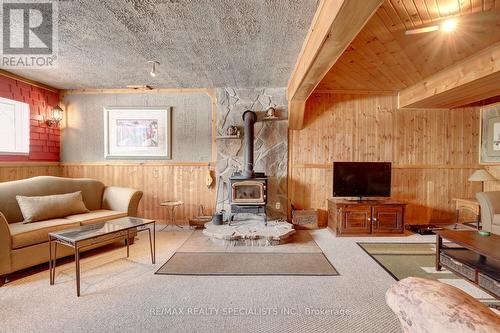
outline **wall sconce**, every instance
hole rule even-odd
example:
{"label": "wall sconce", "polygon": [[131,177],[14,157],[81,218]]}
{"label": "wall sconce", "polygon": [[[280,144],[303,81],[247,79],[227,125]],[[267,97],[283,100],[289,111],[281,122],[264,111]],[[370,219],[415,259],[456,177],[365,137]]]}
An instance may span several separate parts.
{"label": "wall sconce", "polygon": [[52,112],[51,117],[46,120],[46,124],[50,127],[57,126],[63,118],[63,116],[64,112],[62,108],[58,106],[55,106],[52,110]]}

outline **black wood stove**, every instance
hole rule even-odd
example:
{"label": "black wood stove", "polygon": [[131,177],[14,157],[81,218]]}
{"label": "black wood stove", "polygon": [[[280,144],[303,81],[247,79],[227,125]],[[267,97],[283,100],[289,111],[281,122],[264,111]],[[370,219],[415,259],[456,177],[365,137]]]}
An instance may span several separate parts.
{"label": "black wood stove", "polygon": [[252,111],[244,111],[243,117],[244,125],[244,166],[243,171],[234,173],[230,178],[231,204],[231,213],[229,222],[231,223],[235,214],[244,213],[249,213],[263,216],[267,225],[266,204],[267,206],[267,185],[268,179],[264,173],[258,173],[254,172],[254,124],[257,119],[256,114]]}

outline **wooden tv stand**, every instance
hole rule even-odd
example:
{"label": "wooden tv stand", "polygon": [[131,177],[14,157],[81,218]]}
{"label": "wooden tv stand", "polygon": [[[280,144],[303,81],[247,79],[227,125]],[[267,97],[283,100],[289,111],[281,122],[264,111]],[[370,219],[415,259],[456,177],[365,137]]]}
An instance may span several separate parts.
{"label": "wooden tv stand", "polygon": [[328,201],[328,226],[336,231],[336,236],[353,235],[366,235],[387,234],[404,233],[404,211],[406,204],[404,203],[392,200],[351,200],[331,198]]}

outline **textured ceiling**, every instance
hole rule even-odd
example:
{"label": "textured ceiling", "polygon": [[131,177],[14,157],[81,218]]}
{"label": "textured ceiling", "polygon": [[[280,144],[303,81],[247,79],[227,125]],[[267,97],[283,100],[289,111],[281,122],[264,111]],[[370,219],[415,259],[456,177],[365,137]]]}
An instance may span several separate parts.
{"label": "textured ceiling", "polygon": [[[286,85],[309,27],[317,5],[317,0],[147,0],[83,1],[59,1],[59,41],[58,68],[48,70],[8,70],[14,73],[62,89],[93,88],[118,88],[130,85],[150,85],[158,87],[282,87]],[[156,78],[150,78],[148,60],[159,60]]]}

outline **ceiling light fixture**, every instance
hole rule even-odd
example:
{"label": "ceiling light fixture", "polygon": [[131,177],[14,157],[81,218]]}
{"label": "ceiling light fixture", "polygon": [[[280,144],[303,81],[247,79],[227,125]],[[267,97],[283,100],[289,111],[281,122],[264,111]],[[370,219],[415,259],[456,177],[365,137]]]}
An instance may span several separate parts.
{"label": "ceiling light fixture", "polygon": [[161,64],[157,61],[149,61],[147,62],[151,64],[151,68],[150,75],[152,77],[156,77],[156,65],[160,65]]}
{"label": "ceiling light fixture", "polygon": [[439,26],[427,26],[429,27],[424,27],[405,31],[405,35],[411,35],[425,33],[439,30]]}
{"label": "ceiling light fixture", "polygon": [[441,29],[442,31],[447,33],[451,32],[455,30],[457,26],[457,20],[455,19],[446,19],[441,25]]}
{"label": "ceiling light fixture", "polygon": [[424,27],[408,30],[405,31],[405,35],[411,35],[425,33],[441,30],[440,31],[447,33],[450,33],[456,29],[458,23],[457,19],[453,18],[450,19],[444,20],[440,25],[436,25]]}

